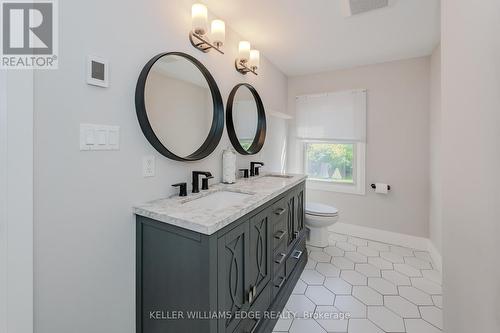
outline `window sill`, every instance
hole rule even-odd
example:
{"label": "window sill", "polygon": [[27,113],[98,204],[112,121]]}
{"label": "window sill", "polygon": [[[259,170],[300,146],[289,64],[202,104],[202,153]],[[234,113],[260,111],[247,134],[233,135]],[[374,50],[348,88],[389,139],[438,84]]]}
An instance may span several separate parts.
{"label": "window sill", "polygon": [[365,195],[365,188],[364,184],[346,184],[317,180],[311,179],[307,179],[307,188],[312,190],[316,190],[334,192],[361,195]]}

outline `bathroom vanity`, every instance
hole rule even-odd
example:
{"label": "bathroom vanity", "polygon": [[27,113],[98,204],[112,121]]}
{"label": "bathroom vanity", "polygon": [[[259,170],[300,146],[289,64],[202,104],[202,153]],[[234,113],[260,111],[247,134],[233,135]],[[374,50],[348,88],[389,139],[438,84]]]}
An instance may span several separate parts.
{"label": "bathroom vanity", "polygon": [[234,184],[215,184],[207,191],[182,197],[175,197],[154,201],[134,208],[137,219],[137,297],[136,329],[138,333],[191,333],[230,333],[271,332],[307,262],[304,222],[305,175],[269,175],[240,179]]}

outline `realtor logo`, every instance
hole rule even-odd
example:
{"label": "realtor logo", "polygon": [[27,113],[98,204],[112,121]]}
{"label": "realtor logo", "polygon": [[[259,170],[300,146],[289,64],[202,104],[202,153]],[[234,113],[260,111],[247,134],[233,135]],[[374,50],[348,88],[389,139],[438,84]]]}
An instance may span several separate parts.
{"label": "realtor logo", "polygon": [[0,68],[7,69],[56,69],[58,64],[57,59],[57,9],[55,0],[36,1],[0,0],[2,24],[1,25],[2,51],[0,64]]}

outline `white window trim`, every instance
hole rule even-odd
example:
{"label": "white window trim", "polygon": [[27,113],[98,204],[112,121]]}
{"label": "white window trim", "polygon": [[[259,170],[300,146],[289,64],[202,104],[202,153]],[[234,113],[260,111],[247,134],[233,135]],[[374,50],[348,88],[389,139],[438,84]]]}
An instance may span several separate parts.
{"label": "white window trim", "polygon": [[365,182],[366,176],[365,164],[366,160],[366,144],[362,142],[346,142],[331,140],[301,140],[303,147],[303,159],[302,170],[305,175],[306,173],[306,165],[307,161],[306,146],[309,143],[330,143],[334,144],[345,143],[349,143],[354,144],[354,152],[353,157],[354,161],[353,170],[353,177],[354,183],[348,184],[332,181],[313,179],[307,179],[307,185],[308,189],[326,191],[360,195],[365,195],[366,191],[366,186]]}

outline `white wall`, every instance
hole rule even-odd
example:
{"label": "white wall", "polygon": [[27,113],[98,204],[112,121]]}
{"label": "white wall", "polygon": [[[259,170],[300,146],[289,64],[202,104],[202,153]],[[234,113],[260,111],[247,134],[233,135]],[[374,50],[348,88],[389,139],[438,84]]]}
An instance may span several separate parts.
{"label": "white wall", "polygon": [[[60,29],[60,44],[59,71],[37,71],[35,78],[35,260],[35,332],[40,333],[79,332],[135,332],[135,227],[132,205],[173,194],[170,184],[181,181],[190,181],[190,172],[195,169],[212,171],[216,181],[220,181],[222,150],[230,145],[227,133],[212,156],[200,162],[184,163],[169,160],[156,153],[143,136],[135,116],[134,92],[137,79],[141,69],[152,56],[165,51],[181,51],[189,53],[205,64],[216,80],[225,102],[232,87],[239,82],[250,82],[259,92],[267,109],[286,112],[286,77],[264,58],[258,76],[250,75],[242,76],[234,68],[239,38],[229,30],[224,55],[213,52],[204,55],[189,44],[188,35],[191,26],[190,11],[192,1],[175,1],[153,0],[146,1],[88,0],[84,1],[59,1]],[[79,152],[79,123],[91,123],[117,125],[121,127],[121,150],[112,152]],[[106,89],[85,85],[85,59],[88,54],[101,56],[110,60],[110,87]],[[142,155],[156,154],[156,178],[142,178],[141,169]],[[280,146],[270,138],[261,154],[257,156],[237,159],[240,166],[247,165],[250,160],[268,160],[269,156],[280,155],[269,150]],[[269,160],[269,164],[276,166],[276,160]]]}
{"label": "white wall", "polygon": [[[429,57],[423,57],[313,75],[293,77],[288,80],[288,103],[289,111],[293,116],[295,112],[295,96],[303,94],[328,92],[362,88],[367,88],[367,116],[366,195],[362,196],[314,190],[308,190],[308,200],[331,204],[340,209],[340,222],[359,225],[418,236],[428,237],[429,204],[428,200],[429,186],[429,87],[430,61]],[[289,169],[294,172],[302,172],[302,145],[292,138],[289,150]],[[388,196],[375,194],[369,185],[374,182],[384,182],[390,184],[393,188]],[[291,129],[295,125],[291,121]]]}
{"label": "white wall", "polygon": [[0,226],[0,332],[29,333],[33,331],[33,180],[33,71],[28,70],[20,71],[0,71]]}
{"label": "white wall", "polygon": [[433,245],[440,254],[442,254],[442,188],[441,176],[443,171],[441,167],[442,143],[442,131],[441,92],[441,49],[439,45],[433,52],[431,56],[430,75],[430,186],[429,209],[429,237]]}
{"label": "white wall", "polygon": [[442,0],[442,7],[442,121],[443,127],[442,138],[443,242],[443,258],[444,324],[446,332],[460,333],[479,332],[500,332],[500,268],[498,256],[500,252],[500,181],[498,174],[500,167],[500,49],[500,2],[496,0],[473,1],[465,0]]}

